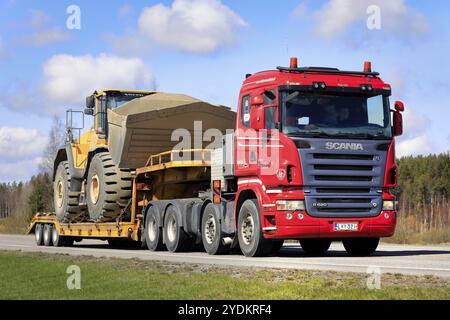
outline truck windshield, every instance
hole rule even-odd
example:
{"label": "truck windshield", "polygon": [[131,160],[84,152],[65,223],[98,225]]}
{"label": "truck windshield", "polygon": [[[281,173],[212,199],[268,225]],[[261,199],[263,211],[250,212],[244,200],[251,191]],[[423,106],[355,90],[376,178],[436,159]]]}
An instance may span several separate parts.
{"label": "truck windshield", "polygon": [[147,95],[146,93],[138,93],[122,92],[118,92],[120,93],[115,93],[110,95],[109,97],[108,106],[109,109],[114,109],[119,107],[128,102],[137,98],[139,98],[143,97]]}
{"label": "truck windshield", "polygon": [[283,91],[281,95],[282,99],[282,129],[285,134],[292,135],[304,136],[356,138],[367,139],[389,139],[392,135],[391,130],[389,100],[387,96],[380,95],[370,96],[364,95],[332,94],[321,94],[305,93],[298,91]]}

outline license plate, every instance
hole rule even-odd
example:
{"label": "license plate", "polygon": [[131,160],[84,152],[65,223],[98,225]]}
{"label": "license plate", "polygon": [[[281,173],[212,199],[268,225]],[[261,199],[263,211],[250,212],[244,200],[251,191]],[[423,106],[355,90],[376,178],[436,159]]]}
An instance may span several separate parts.
{"label": "license plate", "polygon": [[358,231],[358,223],[334,223],[334,231]]}

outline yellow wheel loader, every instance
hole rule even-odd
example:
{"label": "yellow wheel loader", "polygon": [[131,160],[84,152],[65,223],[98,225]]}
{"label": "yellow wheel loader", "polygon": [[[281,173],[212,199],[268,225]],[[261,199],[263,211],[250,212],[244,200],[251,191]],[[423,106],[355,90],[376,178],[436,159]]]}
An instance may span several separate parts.
{"label": "yellow wheel loader", "polygon": [[[58,151],[54,164],[54,203],[56,216],[60,221],[69,222],[98,221],[114,221],[127,214],[126,210],[132,195],[132,182],[134,170],[145,165],[150,156],[169,150],[179,143],[179,139],[172,140],[172,132],[177,129],[187,130],[191,135],[202,134],[207,130],[213,128],[225,133],[226,129],[235,127],[235,113],[225,106],[216,106],[185,95],[152,91],[142,91],[109,89],[97,92],[86,98],[86,108],[82,115],[84,124],[84,116],[94,116],[94,126],[75,139],[74,132],[83,128],[75,128],[68,120],[66,145]],[[194,123],[201,120],[201,132]],[[70,119],[74,111],[68,110]]]}

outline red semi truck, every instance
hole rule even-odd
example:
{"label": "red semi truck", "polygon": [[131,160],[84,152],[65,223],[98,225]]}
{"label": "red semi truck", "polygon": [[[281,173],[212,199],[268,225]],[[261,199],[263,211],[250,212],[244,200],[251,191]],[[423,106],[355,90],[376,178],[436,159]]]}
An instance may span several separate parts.
{"label": "red semi truck", "polygon": [[[238,246],[245,256],[263,256],[278,251],[286,240],[298,240],[306,254],[321,255],[327,251],[332,241],[342,241],[347,252],[352,255],[370,255],[376,250],[380,238],[393,236],[396,224],[396,198],[390,191],[397,185],[397,167],[395,161],[395,137],[401,135],[403,130],[402,117],[403,103],[398,101],[390,108],[391,87],[380,79],[378,73],[371,71],[371,62],[365,62],[363,71],[343,71],[333,68],[311,67],[298,67],[296,58],[292,58],[289,66],[247,75],[240,92],[235,129],[226,134],[214,150],[182,150],[183,154],[197,155],[189,161],[176,159],[177,150],[150,156],[148,164],[133,173],[133,196],[130,204],[116,222],[63,223],[52,214],[38,214],[30,224],[29,232],[35,232],[38,245],[68,245],[85,238],[103,239],[112,242],[129,240],[140,242],[151,250],[185,251],[200,243],[209,254],[223,254]],[[171,176],[174,183],[187,183],[194,187],[197,196],[175,197],[155,198],[153,191]],[[185,170],[184,175],[170,174],[170,169]]]}

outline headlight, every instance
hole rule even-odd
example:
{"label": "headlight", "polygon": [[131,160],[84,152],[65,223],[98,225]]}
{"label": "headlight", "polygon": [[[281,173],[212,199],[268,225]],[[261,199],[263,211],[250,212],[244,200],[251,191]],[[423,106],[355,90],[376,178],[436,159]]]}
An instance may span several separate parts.
{"label": "headlight", "polygon": [[394,201],[388,200],[390,201],[383,201],[383,210],[386,211],[394,211],[395,209],[395,201]]}
{"label": "headlight", "polygon": [[304,201],[300,200],[278,200],[276,203],[277,210],[280,211],[294,211],[305,210],[305,206]]}

